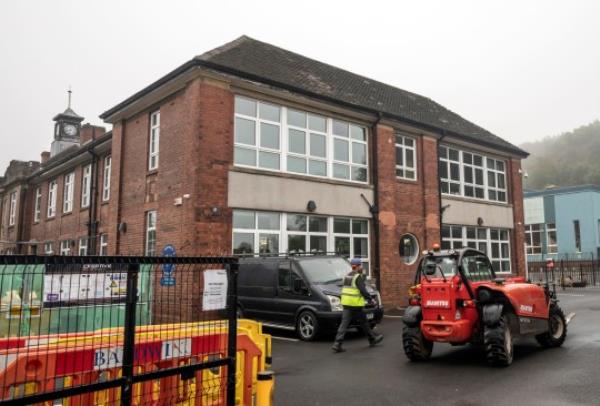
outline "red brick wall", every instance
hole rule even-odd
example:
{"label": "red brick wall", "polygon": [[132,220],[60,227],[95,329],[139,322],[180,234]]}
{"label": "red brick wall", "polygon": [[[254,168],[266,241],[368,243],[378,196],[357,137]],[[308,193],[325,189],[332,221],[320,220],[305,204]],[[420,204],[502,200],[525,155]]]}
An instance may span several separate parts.
{"label": "red brick wall", "polygon": [[524,249],[525,240],[524,233],[524,208],[523,195],[522,178],[520,173],[521,167],[521,160],[513,158],[509,160],[509,179],[510,185],[509,196],[509,200],[513,207],[513,214],[514,228],[511,233],[511,258],[512,262],[511,267],[514,274],[525,276],[525,266],[526,257]]}
{"label": "red brick wall", "polygon": [[414,280],[417,263],[410,265],[405,264],[399,254],[400,237],[408,232],[417,238],[421,250],[440,240],[439,221],[439,202],[437,174],[437,145],[435,139],[427,137],[415,137],[417,141],[417,158],[418,172],[416,181],[397,179],[395,173],[395,144],[394,129],[380,124],[377,128],[378,162],[378,191],[379,195],[380,221],[381,293],[385,307],[406,306],[407,290]]}

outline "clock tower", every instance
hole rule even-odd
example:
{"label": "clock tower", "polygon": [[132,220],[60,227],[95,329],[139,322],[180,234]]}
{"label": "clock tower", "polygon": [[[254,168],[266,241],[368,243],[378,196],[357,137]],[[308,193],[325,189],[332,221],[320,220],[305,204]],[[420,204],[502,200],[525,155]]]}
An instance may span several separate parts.
{"label": "clock tower", "polygon": [[54,136],[54,140],[51,146],[51,157],[74,145],[80,145],[80,133],[81,123],[84,119],[84,118],[75,113],[71,108],[71,91],[69,88],[68,95],[68,107],[64,112],[57,115],[52,119],[55,121]]}

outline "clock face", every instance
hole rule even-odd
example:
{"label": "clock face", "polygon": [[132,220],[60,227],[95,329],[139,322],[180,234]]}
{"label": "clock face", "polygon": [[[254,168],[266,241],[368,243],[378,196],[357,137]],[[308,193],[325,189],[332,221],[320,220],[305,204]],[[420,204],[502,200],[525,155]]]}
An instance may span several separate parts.
{"label": "clock face", "polygon": [[72,136],[76,135],[77,131],[77,128],[73,125],[69,124],[65,124],[67,125],[64,125],[63,129],[66,135]]}

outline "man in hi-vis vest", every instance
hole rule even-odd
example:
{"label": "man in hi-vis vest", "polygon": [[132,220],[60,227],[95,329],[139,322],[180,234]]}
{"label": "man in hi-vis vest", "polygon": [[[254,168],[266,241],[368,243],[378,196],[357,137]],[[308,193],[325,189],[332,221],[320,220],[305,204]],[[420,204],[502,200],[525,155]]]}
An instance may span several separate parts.
{"label": "man in hi-vis vest", "polygon": [[338,329],[332,349],[336,353],[345,351],[342,345],[347,329],[352,320],[356,320],[368,338],[371,346],[374,346],[383,340],[383,335],[375,333],[369,326],[364,312],[364,308],[366,301],[370,301],[374,299],[365,288],[365,278],[363,274],[362,262],[359,257],[351,260],[352,271],[344,278],[341,296],[341,303],[343,307],[342,321]]}

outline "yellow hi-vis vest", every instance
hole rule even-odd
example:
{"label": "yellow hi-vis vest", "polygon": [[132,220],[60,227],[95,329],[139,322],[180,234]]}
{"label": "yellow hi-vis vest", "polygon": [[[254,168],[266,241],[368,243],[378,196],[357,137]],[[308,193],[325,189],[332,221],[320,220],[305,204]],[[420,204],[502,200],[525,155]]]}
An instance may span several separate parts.
{"label": "yellow hi-vis vest", "polygon": [[352,276],[348,275],[344,279],[343,285],[341,293],[341,303],[343,306],[356,307],[365,307],[365,300],[356,285],[356,281],[360,274],[356,274]]}

